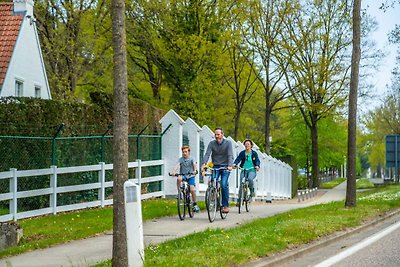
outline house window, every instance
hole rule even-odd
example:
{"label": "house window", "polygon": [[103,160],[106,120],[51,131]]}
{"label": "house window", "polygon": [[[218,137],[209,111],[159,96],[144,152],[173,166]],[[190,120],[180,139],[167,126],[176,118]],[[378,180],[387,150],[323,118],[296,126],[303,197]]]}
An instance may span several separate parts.
{"label": "house window", "polygon": [[15,96],[18,97],[22,97],[23,95],[23,82],[19,80],[16,80],[15,83]]}
{"label": "house window", "polygon": [[35,86],[35,98],[41,98],[41,87],[37,86]]}

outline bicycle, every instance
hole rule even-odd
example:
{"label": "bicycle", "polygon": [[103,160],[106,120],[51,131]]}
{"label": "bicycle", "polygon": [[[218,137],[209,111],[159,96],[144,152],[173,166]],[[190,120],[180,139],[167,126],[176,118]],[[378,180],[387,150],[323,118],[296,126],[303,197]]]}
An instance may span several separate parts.
{"label": "bicycle", "polygon": [[217,171],[220,170],[225,170],[228,168],[224,167],[219,167],[221,168],[213,168],[211,169],[211,173],[207,173],[203,176],[210,176],[211,180],[206,191],[205,199],[209,221],[212,222],[215,220],[217,210],[219,210],[221,218],[221,219],[225,219],[227,217],[227,213],[224,213],[223,211],[221,186],[220,185],[220,177],[216,178],[215,177]]}
{"label": "bicycle", "polygon": [[186,211],[191,219],[194,215],[194,207],[193,202],[192,195],[190,191],[190,186],[188,183],[188,178],[189,178],[194,175],[198,173],[197,172],[195,173],[182,174],[178,173],[179,174],[173,174],[169,173],[170,176],[177,176],[175,177],[181,176],[183,177],[181,183],[180,187],[178,191],[177,201],[177,205],[178,213],[180,220],[184,220],[186,216]]}
{"label": "bicycle", "polygon": [[243,178],[241,180],[239,188],[239,192],[237,204],[239,214],[241,213],[241,209],[243,206],[245,207],[247,212],[251,211],[250,210],[250,204],[252,201],[252,197],[249,186],[248,175],[250,170],[254,170],[254,168],[247,169],[239,167],[237,168],[241,170],[244,172]]}

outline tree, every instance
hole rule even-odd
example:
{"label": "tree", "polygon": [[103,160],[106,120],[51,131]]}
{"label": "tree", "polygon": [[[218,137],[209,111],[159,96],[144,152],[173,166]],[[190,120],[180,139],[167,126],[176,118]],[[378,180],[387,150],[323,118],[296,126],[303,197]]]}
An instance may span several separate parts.
{"label": "tree", "polygon": [[364,137],[366,145],[365,146],[368,152],[369,157],[368,158],[372,171],[380,177],[381,175],[381,170],[385,165],[385,136],[391,134],[400,134],[400,108],[399,93],[392,92],[385,97],[381,105],[364,116],[364,124],[366,127],[367,132]]}
{"label": "tree", "polygon": [[114,53],[113,59],[114,63],[114,114],[113,137],[113,230],[113,253],[112,264],[117,267],[122,266],[128,266],[127,249],[126,222],[125,217],[124,190],[124,182],[128,180],[128,121],[129,117],[128,106],[127,79],[127,59],[126,44],[125,21],[125,0],[112,0],[112,41]]}
{"label": "tree", "polygon": [[225,82],[224,83],[233,91],[235,108],[234,115],[234,130],[233,137],[236,141],[238,138],[238,134],[242,112],[246,103],[248,103],[258,88],[257,77],[257,73],[254,73],[255,69],[254,53],[239,42],[243,39],[239,39],[239,41],[235,42],[235,37],[232,37],[228,42],[226,52],[229,56],[229,62],[229,71],[224,72],[223,78]]}
{"label": "tree", "polygon": [[361,37],[361,0],[354,0],[353,5],[353,45],[351,67],[350,89],[349,98],[348,127],[348,149],[347,184],[345,207],[356,207],[356,150],[357,118],[357,95],[359,79],[359,67],[361,55],[360,41]]}
{"label": "tree", "polygon": [[[169,104],[178,112],[204,123],[213,119],[212,113],[207,111],[213,108],[215,98],[208,97],[221,89],[221,75],[217,65],[218,58],[221,53],[221,45],[220,38],[225,26],[225,21],[228,17],[227,12],[233,4],[229,1],[214,1],[180,0],[178,1],[165,1],[159,2],[139,1],[137,5],[131,5],[129,13],[130,17],[135,24],[132,28],[137,30],[132,32],[138,37],[133,43],[136,47],[136,59],[141,60],[140,66],[146,66],[146,73],[161,73],[163,85],[168,86],[170,90]],[[146,62],[151,62],[151,69]]]}
{"label": "tree", "polygon": [[102,0],[98,1],[82,1],[68,0],[64,1],[52,0],[39,0],[35,2],[35,15],[37,19],[38,33],[40,38],[50,86],[55,97],[64,99],[73,98],[81,98],[82,91],[78,92],[78,88],[82,87],[99,88],[107,88],[108,83],[111,71],[108,67],[111,62],[110,43],[110,23],[109,8],[106,1]]}
{"label": "tree", "polygon": [[348,73],[350,66],[348,60],[350,41],[349,33],[350,19],[346,1],[310,1],[292,16],[285,20],[286,29],[290,37],[285,48],[282,52],[285,53],[286,59],[289,63],[289,69],[285,72],[287,85],[290,90],[292,98],[303,117],[306,124],[310,129],[311,141],[312,183],[309,187],[317,187],[319,183],[319,171],[318,122],[323,118],[337,113],[343,106],[347,96],[346,89],[348,82]]}
{"label": "tree", "polygon": [[284,25],[284,21],[288,15],[292,12],[293,7],[290,1],[286,0],[280,1],[267,0],[265,1],[254,1],[250,7],[248,20],[242,25],[243,29],[244,35],[249,45],[255,52],[259,62],[256,66],[257,77],[265,91],[264,122],[264,134],[265,152],[270,155],[270,147],[271,115],[276,104],[288,97],[288,90],[279,86],[279,84],[284,78],[287,63],[281,59],[280,55],[282,48],[284,37],[281,36]]}

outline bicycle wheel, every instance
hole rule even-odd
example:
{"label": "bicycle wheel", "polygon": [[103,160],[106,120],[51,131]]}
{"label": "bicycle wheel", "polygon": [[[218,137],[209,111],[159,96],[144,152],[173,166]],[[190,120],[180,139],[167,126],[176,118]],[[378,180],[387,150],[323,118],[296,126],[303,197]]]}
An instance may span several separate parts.
{"label": "bicycle wheel", "polygon": [[222,195],[221,188],[218,193],[218,197],[219,209],[221,218],[224,219],[227,217],[227,213],[224,213],[223,210],[222,199]]}
{"label": "bicycle wheel", "polygon": [[194,215],[193,205],[192,196],[190,192],[187,192],[186,195],[186,204],[189,217],[192,218]]}
{"label": "bicycle wheel", "polygon": [[217,197],[216,192],[214,187],[209,187],[207,190],[207,194],[206,192],[207,198],[206,202],[208,217],[210,222],[213,222],[215,219],[217,207]]}
{"label": "bicycle wheel", "polygon": [[241,213],[241,209],[244,204],[245,198],[244,190],[244,186],[242,183],[239,189],[238,207],[238,209],[239,214]]}
{"label": "bicycle wheel", "polygon": [[245,192],[244,196],[245,202],[246,211],[249,212],[250,210],[251,197],[252,197],[250,192],[249,189],[248,185],[246,182],[245,188]]}
{"label": "bicycle wheel", "polygon": [[180,189],[178,192],[177,203],[178,213],[180,220],[184,220],[185,219],[186,209],[185,201],[185,197],[182,191]]}

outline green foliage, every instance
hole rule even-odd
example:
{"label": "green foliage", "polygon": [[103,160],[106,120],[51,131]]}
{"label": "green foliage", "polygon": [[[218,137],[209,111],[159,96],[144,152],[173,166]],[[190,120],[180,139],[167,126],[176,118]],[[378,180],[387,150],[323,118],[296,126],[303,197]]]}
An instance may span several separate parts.
{"label": "green foliage", "polygon": [[370,182],[369,180],[364,178],[365,179],[358,179],[356,183],[357,190],[358,189],[368,189],[373,188],[375,187],[374,183]]}
{"label": "green foliage", "polygon": [[399,97],[394,94],[391,94],[385,97],[385,103],[381,105],[366,115],[364,119],[367,130],[367,133],[364,138],[364,149],[369,155],[369,162],[373,171],[374,172],[385,165],[385,136],[391,134],[398,134],[400,131],[400,120],[398,114],[397,114],[400,107],[400,102],[398,102]]}
{"label": "green foliage", "polygon": [[300,189],[307,189],[308,187],[309,182],[308,181],[307,177],[303,175],[299,175],[301,176],[297,176],[297,188]]}
{"label": "green foliage", "polygon": [[56,3],[48,0],[39,0],[35,2],[35,16],[37,19],[36,25],[37,25],[50,86],[52,90],[53,99],[81,99],[87,97],[89,90],[111,91],[112,87],[112,68],[111,31],[110,2],[104,0],[81,3],[70,0]]}

